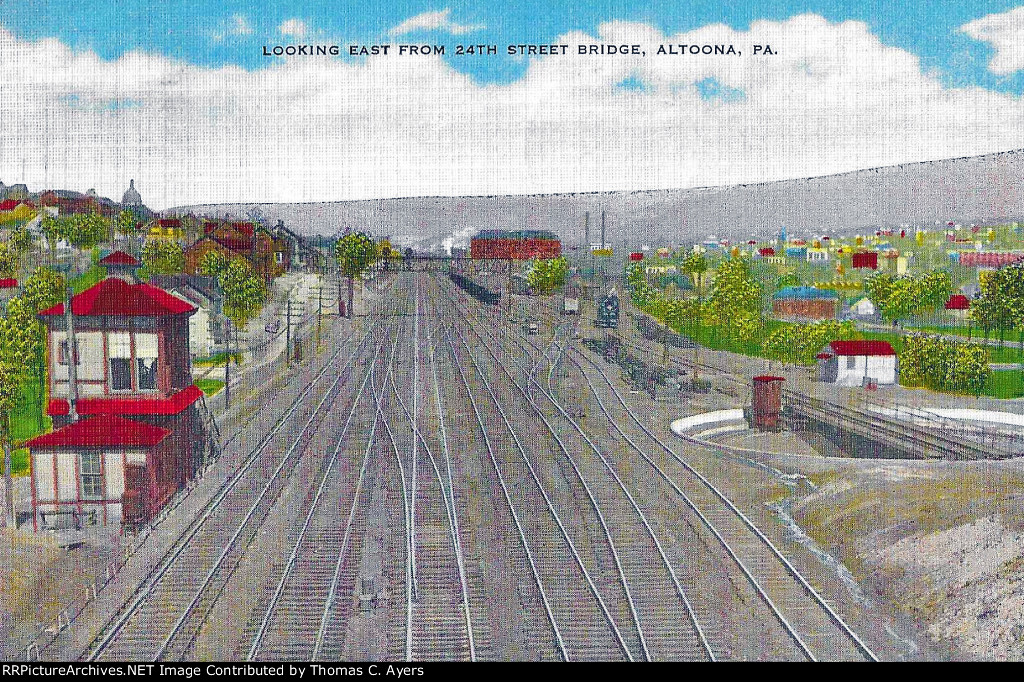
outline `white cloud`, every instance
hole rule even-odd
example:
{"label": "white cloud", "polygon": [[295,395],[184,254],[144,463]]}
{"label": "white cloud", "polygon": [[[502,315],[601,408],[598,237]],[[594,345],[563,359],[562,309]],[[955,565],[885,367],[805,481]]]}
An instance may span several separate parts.
{"label": "white cloud", "polygon": [[989,64],[989,70],[998,75],[1006,75],[1024,69],[1024,6],[1003,13],[987,15],[963,25],[959,30],[976,40],[989,43],[995,50],[995,54]]}
{"label": "white cloud", "polygon": [[450,8],[442,11],[426,12],[407,19],[389,31],[389,35],[396,36],[418,31],[440,31],[449,33],[453,35],[461,35],[485,29],[486,25],[480,24],[471,25],[454,23],[450,18]]}
{"label": "white cloud", "polygon": [[[23,41],[0,28],[0,82],[19,96],[0,99],[0,180],[28,183],[31,188],[97,189],[103,195],[119,197],[132,177],[147,204],[155,208],[187,203],[337,200],[395,196],[472,195],[679,188],[806,177],[884,165],[987,153],[1021,147],[1024,107],[1020,97],[974,88],[949,88],[922,70],[917,56],[882,44],[862,22],[833,23],[809,14],[780,22],[757,21],[745,32],[716,25],[669,37],[644,24],[613,22],[599,26],[598,35],[567,33],[555,43],[643,43],[646,56],[565,56],[532,59],[523,78],[508,85],[482,85],[435,57],[377,57],[356,63],[324,58],[286,60],[258,70],[201,68],[138,51],[108,62],[89,52],[75,52],[56,40]],[[743,56],[655,56],[657,44],[733,44]],[[743,96],[724,101],[704,99],[695,84],[708,79]],[[752,44],[770,44],[777,57],[753,57]],[[628,91],[616,86],[629,76],[644,83],[644,91]]]}
{"label": "white cloud", "polygon": [[247,18],[241,14],[235,14],[229,19],[224,21],[219,28],[210,34],[213,39],[219,42],[230,36],[239,36],[250,35],[253,33],[253,29]]}
{"label": "white cloud", "polygon": [[279,27],[279,31],[282,35],[286,35],[301,39],[305,36],[308,31],[306,23],[300,19],[292,18],[284,21]]}

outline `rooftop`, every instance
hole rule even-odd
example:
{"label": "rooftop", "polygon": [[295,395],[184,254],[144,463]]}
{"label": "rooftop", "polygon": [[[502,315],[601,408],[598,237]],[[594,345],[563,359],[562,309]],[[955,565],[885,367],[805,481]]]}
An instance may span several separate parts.
{"label": "rooftop", "polygon": [[[166,398],[113,397],[95,398],[80,398],[75,405],[79,415],[173,415],[179,413],[197,401],[202,395],[202,391],[194,384]],[[56,398],[50,400],[47,411],[48,416],[63,416],[69,413],[69,403],[67,399]]]}
{"label": "rooftop", "polygon": [[894,356],[895,352],[890,343],[885,341],[875,340],[838,340],[830,343],[828,347],[836,356]]}
{"label": "rooftop", "polygon": [[781,288],[774,294],[774,298],[779,299],[787,298],[798,299],[838,299],[838,293],[831,289],[820,289],[813,287],[799,286]]}
{"label": "rooftop", "polygon": [[163,441],[171,432],[170,430],[117,416],[106,416],[102,418],[96,417],[75,422],[57,430],[37,437],[27,441],[25,445],[30,448],[76,447],[151,447]]}
{"label": "rooftop", "polygon": [[[74,297],[72,301],[72,313],[77,316],[96,316],[109,315],[147,317],[172,315],[195,312],[196,308],[167,292],[148,284],[131,284],[117,278],[107,278]],[[64,315],[64,304],[62,303],[38,313],[42,316]]]}

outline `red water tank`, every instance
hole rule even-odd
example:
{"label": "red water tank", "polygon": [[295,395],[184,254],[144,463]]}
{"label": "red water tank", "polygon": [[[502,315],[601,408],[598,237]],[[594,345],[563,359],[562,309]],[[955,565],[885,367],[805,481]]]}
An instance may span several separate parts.
{"label": "red water tank", "polygon": [[778,430],[781,410],[781,386],[785,379],[777,376],[759,376],[753,378],[753,397],[752,414],[753,426],[760,431],[771,431]]}

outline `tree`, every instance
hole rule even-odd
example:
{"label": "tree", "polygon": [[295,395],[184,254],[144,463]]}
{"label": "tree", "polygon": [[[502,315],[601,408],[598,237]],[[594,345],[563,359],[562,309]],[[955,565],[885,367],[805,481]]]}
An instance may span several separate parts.
{"label": "tree", "polygon": [[248,262],[241,258],[236,258],[231,260],[218,277],[218,282],[225,296],[224,305],[225,314],[234,322],[237,328],[243,328],[249,320],[258,315],[266,299],[267,292],[264,280],[254,272]]}
{"label": "tree", "polygon": [[761,299],[762,288],[759,282],[752,276],[749,259],[738,257],[723,261],[717,270],[709,301],[718,327],[730,338],[743,341],[749,341],[760,327]]}
{"label": "tree", "polygon": [[36,317],[36,311],[22,299],[14,298],[7,302],[6,314],[0,321],[0,440],[3,448],[6,497],[5,504],[7,521],[13,526],[16,520],[13,499],[11,456],[13,449],[12,416],[16,408],[21,387],[34,360],[40,353],[40,324]]}
{"label": "tree", "polygon": [[568,265],[564,256],[552,259],[535,259],[527,275],[527,281],[531,289],[538,294],[544,294],[549,293],[564,285],[568,270]]}
{"label": "tree", "polygon": [[341,274],[348,279],[348,302],[347,315],[351,317],[354,298],[354,279],[360,276],[378,260],[378,251],[372,237],[362,232],[352,232],[344,235],[337,243],[335,253]]}
{"label": "tree", "polygon": [[178,242],[167,239],[148,239],[143,246],[141,255],[143,264],[148,274],[177,274],[183,271],[185,263],[183,249]]}
{"label": "tree", "polygon": [[42,222],[42,230],[52,248],[60,240],[66,241],[73,246],[84,249],[91,248],[106,240],[109,234],[111,221],[95,213],[78,213],[58,217],[46,216]]}
{"label": "tree", "polygon": [[906,338],[899,356],[901,383],[910,386],[921,386],[940,391],[979,395],[991,377],[988,349],[979,344],[954,342],[937,335],[913,334]]}
{"label": "tree", "polygon": [[0,242],[0,278],[16,278],[20,263],[20,256],[16,249],[9,244],[4,242]]}
{"label": "tree", "polygon": [[199,263],[199,272],[203,275],[217,277],[226,269],[230,259],[223,253],[216,251],[210,251],[202,256]]}
{"label": "tree", "polygon": [[894,275],[886,273],[878,273],[866,278],[864,285],[867,292],[885,320],[894,323],[927,310],[934,310],[945,303],[952,291],[952,279],[948,272],[940,271],[917,277],[910,275]]}
{"label": "tree", "polygon": [[39,267],[24,283],[22,297],[37,313],[60,303],[64,300],[66,284],[63,275],[47,267]]}

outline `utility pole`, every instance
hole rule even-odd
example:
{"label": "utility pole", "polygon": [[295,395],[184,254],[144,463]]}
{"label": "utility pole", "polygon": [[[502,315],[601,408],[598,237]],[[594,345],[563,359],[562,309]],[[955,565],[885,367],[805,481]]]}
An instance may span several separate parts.
{"label": "utility pole", "polygon": [[230,344],[231,336],[231,320],[228,316],[225,323],[226,335],[226,339],[225,343],[226,347],[225,384],[225,408],[230,407],[230,382],[231,348]]}
{"label": "utility pole", "polygon": [[319,348],[321,341],[322,313],[323,304],[322,293],[322,280],[318,280],[318,301],[317,324],[317,347]]}
{"label": "utility pole", "polygon": [[67,285],[64,305],[67,336],[66,341],[68,350],[66,356],[68,363],[69,385],[69,418],[71,422],[77,422],[79,417],[77,410],[78,395],[77,376],[77,368],[78,356],[75,336],[74,321],[72,306],[73,290],[69,280]]}
{"label": "utility pole", "polygon": [[290,351],[291,345],[291,298],[289,293],[286,306],[286,347],[285,351],[286,359],[286,364],[291,365],[291,359]]}

